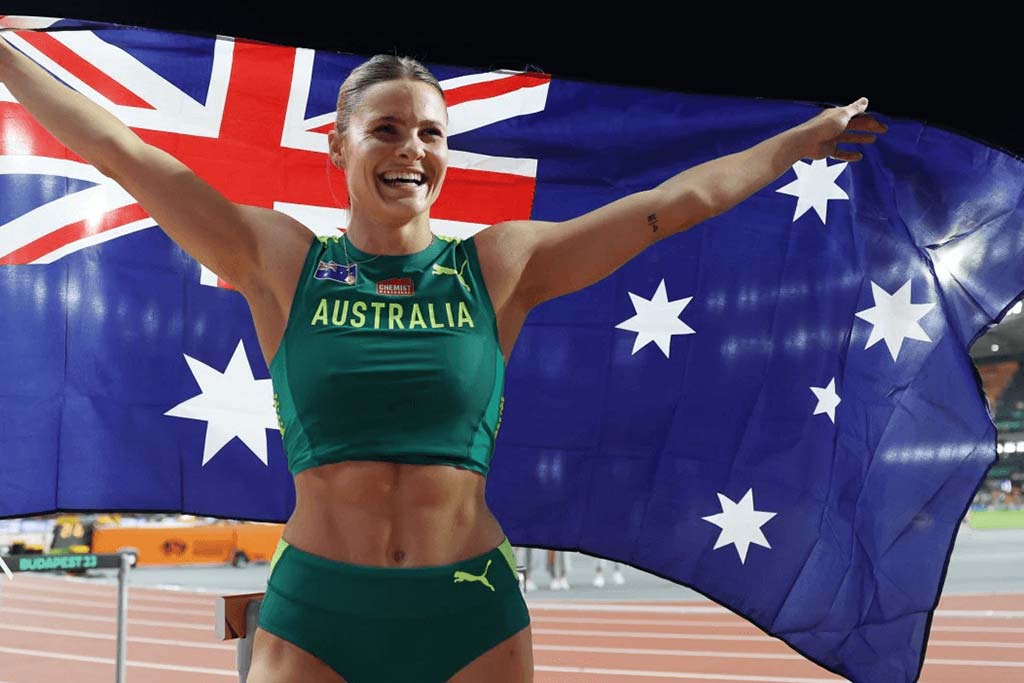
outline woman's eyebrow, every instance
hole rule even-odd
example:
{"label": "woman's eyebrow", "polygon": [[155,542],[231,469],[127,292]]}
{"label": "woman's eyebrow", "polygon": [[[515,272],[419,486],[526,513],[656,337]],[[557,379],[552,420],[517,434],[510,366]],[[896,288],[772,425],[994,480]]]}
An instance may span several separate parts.
{"label": "woman's eyebrow", "polygon": [[[392,115],[382,115],[371,120],[371,123],[386,122],[391,122],[404,123],[404,119],[398,116]],[[432,119],[425,119],[420,121],[421,125],[443,128],[445,125]]]}

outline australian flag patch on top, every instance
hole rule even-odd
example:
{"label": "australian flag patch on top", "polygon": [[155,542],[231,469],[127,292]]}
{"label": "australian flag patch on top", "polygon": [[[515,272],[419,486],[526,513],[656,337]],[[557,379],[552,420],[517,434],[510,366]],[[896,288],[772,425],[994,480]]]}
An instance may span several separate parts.
{"label": "australian flag patch on top", "polygon": [[329,279],[348,284],[355,282],[357,264],[346,265],[337,263],[332,261],[326,262],[320,261],[314,275],[315,279]]}

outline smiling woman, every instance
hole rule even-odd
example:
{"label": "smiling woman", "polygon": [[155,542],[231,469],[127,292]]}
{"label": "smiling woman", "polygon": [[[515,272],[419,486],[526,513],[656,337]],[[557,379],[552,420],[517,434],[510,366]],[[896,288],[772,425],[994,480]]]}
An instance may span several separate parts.
{"label": "smiling woman", "polygon": [[[429,240],[428,211],[440,193],[448,163],[446,131],[448,116],[440,83],[421,65],[410,59],[379,55],[369,60],[353,71],[340,88],[335,127],[328,135],[331,162],[344,172],[353,218],[345,236],[365,252],[393,255],[422,250],[424,236]],[[375,216],[372,224],[354,220],[358,216]]]}
{"label": "smiling woman", "polygon": [[[504,362],[493,301],[484,282],[481,259],[473,242],[433,235],[428,213],[441,192],[448,163],[446,107],[440,86],[414,61],[380,55],[354,70],[340,89],[335,129],[328,136],[331,163],[344,172],[351,219],[343,237],[312,239],[300,272],[283,279],[277,299],[290,301],[286,323],[253,309],[254,319],[278,345],[270,370],[279,394],[282,433],[296,485],[297,503],[276,557],[255,636],[251,681],[267,681],[295,675],[343,675],[348,680],[531,680],[532,667],[529,618],[518,584],[510,546],[484,500],[484,482],[501,416]],[[314,610],[299,594],[307,591],[331,598]],[[391,652],[396,641],[408,644],[400,659]],[[347,405],[345,412],[326,412],[324,406]],[[470,577],[485,587],[460,585]],[[350,407],[354,395],[364,408]],[[429,633],[417,626],[430,621]]]}

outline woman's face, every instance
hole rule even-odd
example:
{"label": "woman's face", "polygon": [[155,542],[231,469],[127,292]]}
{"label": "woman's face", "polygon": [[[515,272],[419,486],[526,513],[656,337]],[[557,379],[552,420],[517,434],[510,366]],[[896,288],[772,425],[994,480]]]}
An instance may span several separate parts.
{"label": "woman's face", "polygon": [[445,102],[438,92],[427,83],[409,80],[394,80],[375,84],[367,89],[360,104],[351,116],[348,129],[344,135],[329,134],[332,161],[345,172],[352,211],[366,214],[380,221],[405,223],[420,214],[427,212],[439,195],[446,172],[448,153],[446,131],[448,120]]}

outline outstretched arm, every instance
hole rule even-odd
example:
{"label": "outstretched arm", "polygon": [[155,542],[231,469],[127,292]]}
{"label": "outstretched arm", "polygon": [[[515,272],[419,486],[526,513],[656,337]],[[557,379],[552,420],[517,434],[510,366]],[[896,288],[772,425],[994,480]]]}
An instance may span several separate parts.
{"label": "outstretched arm", "polygon": [[838,150],[838,143],[870,143],[887,128],[865,113],[869,100],[862,98],[847,106],[824,110],[814,118],[743,151],[715,159],[686,170],[650,190],[633,194],[565,222],[517,221],[496,225],[480,234],[479,240],[492,248],[503,273],[502,281],[514,283],[507,295],[528,309],[546,300],[578,290],[603,279],[654,242],[723,213],[781,176],[798,160],[830,157],[851,162],[861,160],[862,153]]}
{"label": "outstretched arm", "polygon": [[283,252],[286,240],[301,242],[303,251],[311,238],[308,229],[280,213],[260,207],[245,206],[231,202],[170,154],[146,143],[114,116],[82,95],[61,84],[44,70],[12,47],[0,32],[0,80],[28,112],[48,131],[67,147],[127,190],[170,237],[190,255],[245,294],[267,270],[274,254]]}

